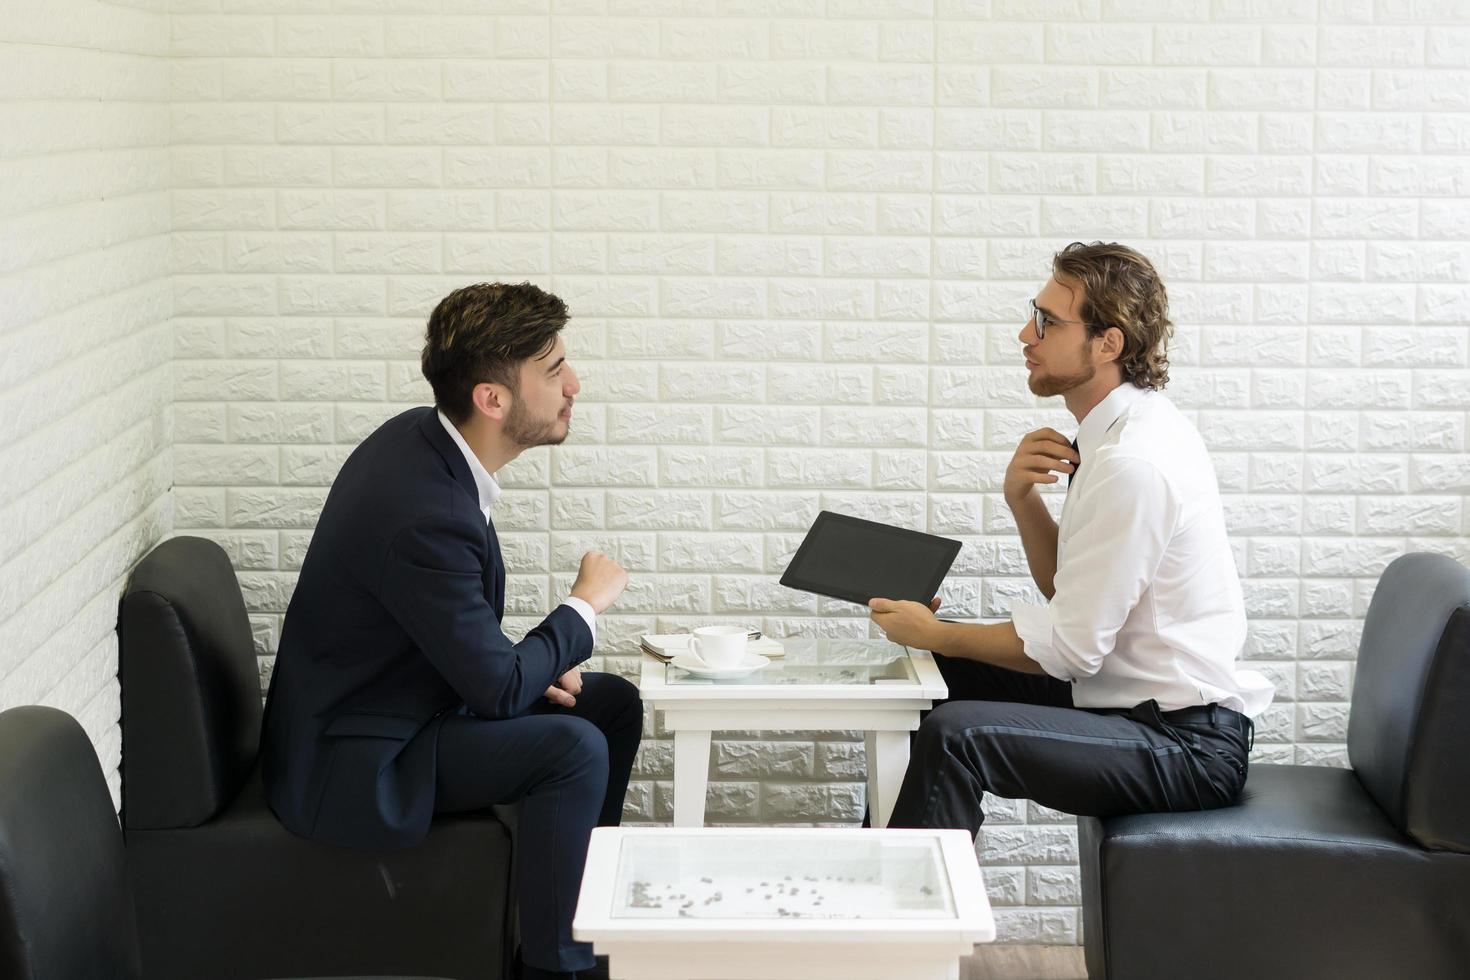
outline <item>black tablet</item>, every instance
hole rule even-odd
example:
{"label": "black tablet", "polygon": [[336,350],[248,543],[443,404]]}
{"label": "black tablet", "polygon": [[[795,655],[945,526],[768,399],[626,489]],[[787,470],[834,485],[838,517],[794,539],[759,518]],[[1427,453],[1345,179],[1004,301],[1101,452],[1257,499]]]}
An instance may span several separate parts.
{"label": "black tablet", "polygon": [[927,602],[932,600],[962,546],[958,541],[822,510],[808,532],[779,582],[784,586],[865,605],[874,597]]}

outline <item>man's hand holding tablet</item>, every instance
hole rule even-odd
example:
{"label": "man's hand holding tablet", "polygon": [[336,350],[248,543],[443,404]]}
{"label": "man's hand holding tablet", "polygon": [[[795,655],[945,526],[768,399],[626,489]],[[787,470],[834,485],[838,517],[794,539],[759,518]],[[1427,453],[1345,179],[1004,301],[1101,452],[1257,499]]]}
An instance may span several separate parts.
{"label": "man's hand holding tablet", "polygon": [[904,646],[933,651],[938,644],[938,628],[942,622],[935,617],[941,602],[937,596],[926,606],[916,601],[875,598],[868,603],[873,621],[885,634],[890,641]]}

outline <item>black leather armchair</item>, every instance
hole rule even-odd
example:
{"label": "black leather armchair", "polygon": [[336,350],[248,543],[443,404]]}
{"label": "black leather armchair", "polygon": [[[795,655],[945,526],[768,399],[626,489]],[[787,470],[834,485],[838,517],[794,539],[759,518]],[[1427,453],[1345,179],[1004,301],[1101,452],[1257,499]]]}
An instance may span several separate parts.
{"label": "black leather armchair", "polygon": [[[0,976],[10,980],[138,980],[142,976],[133,902],[128,885],[123,844],[100,765],[85,732],[71,716],[52,707],[28,706],[0,712]],[[220,975],[208,970],[199,977]]]}
{"label": "black leather armchair", "polygon": [[1252,766],[1239,806],[1196,813],[1150,814],[1079,821],[1087,967],[1091,980],[1288,978],[1458,980],[1470,975],[1470,571],[1443,555],[1411,554],[1395,560],[1381,576],[1363,626],[1348,734],[1349,769],[1277,765]]}
{"label": "black leather armchair", "polygon": [[437,818],[425,843],[410,850],[375,852],[335,848],[294,836],[278,823],[265,802],[257,760],[261,698],[251,631],[238,582],[224,550],[206,538],[178,537],[160,544],[136,567],[120,604],[119,627],[123,744],[123,824],[144,962],[151,980],[247,980],[284,975],[400,972],[476,980],[505,977],[514,951],[515,907],[510,889],[512,842],[507,824],[490,811]]}

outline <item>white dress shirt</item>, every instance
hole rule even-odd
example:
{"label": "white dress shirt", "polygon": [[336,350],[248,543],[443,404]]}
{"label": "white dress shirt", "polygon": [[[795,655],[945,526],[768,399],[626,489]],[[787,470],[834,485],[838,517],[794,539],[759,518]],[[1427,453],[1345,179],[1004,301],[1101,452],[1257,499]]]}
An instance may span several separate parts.
{"label": "white dress shirt", "polygon": [[1046,605],[1016,604],[1011,613],[1026,654],[1052,676],[1072,683],[1075,706],[1127,708],[1154,698],[1164,711],[1214,702],[1255,717],[1271,702],[1274,686],[1257,672],[1236,669],[1247,631],[1242,592],[1226,532],[1215,472],[1198,433],[1164,395],[1123,383],[1092,409],[1080,423],[1077,440],[1081,463],[1071,481],[1060,519],[1054,596]]}
{"label": "white dress shirt", "polygon": [[[502,491],[494,477],[487,470],[470,448],[459,431],[441,410],[436,409],[439,420],[464,455],[477,488],[479,506],[489,525],[491,506],[498,500]],[[580,614],[587,624],[595,645],[596,639],[595,612],[589,603],[579,597],[569,596],[562,604],[570,607]]]}

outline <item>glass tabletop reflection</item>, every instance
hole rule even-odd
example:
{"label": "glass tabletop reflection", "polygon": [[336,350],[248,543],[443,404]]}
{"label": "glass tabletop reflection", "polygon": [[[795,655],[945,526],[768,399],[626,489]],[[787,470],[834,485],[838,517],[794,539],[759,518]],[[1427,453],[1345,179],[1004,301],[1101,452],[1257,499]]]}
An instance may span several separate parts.
{"label": "glass tabletop reflection", "polygon": [[882,639],[814,638],[791,637],[780,640],[786,651],[784,657],[773,658],[767,666],[741,677],[713,679],[692,674],[670,663],[665,665],[665,683],[678,686],[699,685],[744,686],[793,685],[864,686],[887,683],[918,683],[907,648]]}
{"label": "glass tabletop reflection", "polygon": [[951,887],[937,838],[915,837],[884,839],[873,836],[836,838],[815,846],[808,837],[781,839],[768,836],[723,836],[715,838],[673,834],[659,837],[627,838],[621,844],[611,912],[612,918],[723,918],[891,919],[952,917],[955,913]]}

